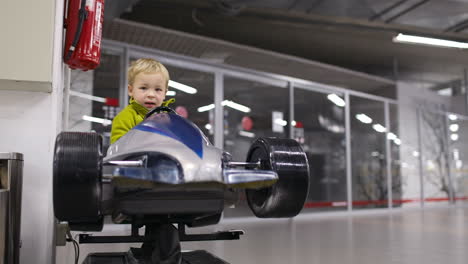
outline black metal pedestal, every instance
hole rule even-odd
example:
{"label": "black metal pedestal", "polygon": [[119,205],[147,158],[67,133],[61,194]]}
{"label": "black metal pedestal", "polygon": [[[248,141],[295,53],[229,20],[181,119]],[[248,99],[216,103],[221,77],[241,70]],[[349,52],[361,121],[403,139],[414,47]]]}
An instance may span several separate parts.
{"label": "black metal pedestal", "polygon": [[120,236],[116,237],[108,236],[99,236],[95,237],[84,234],[80,235],[80,243],[111,243],[134,242],[143,242],[141,248],[131,248],[128,252],[118,253],[94,253],[87,256],[82,264],[201,264],[229,264],[206,251],[200,250],[181,252],[180,241],[229,240],[238,239],[244,232],[239,230],[231,231],[219,232],[211,234],[202,234],[190,235],[185,233],[185,226],[180,223],[178,229],[171,224],[148,224],[146,227],[144,236],[138,236],[136,230],[132,230],[132,236]]}
{"label": "black metal pedestal", "polygon": [[[140,262],[135,262],[129,254],[131,253],[95,253],[88,255],[83,264],[140,264]],[[194,250],[196,251],[182,252],[182,257],[181,264],[201,264],[199,263],[208,264],[230,264],[220,259],[208,252],[203,250]]]}

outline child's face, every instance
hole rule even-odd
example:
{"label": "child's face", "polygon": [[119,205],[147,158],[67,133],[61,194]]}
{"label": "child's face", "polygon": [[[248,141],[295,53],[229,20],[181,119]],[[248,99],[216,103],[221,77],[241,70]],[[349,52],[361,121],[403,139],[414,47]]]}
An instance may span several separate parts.
{"label": "child's face", "polygon": [[165,77],[160,73],[147,73],[141,72],[136,75],[133,85],[128,84],[128,91],[129,95],[133,97],[136,102],[149,110],[159,106],[163,103],[167,90]]}

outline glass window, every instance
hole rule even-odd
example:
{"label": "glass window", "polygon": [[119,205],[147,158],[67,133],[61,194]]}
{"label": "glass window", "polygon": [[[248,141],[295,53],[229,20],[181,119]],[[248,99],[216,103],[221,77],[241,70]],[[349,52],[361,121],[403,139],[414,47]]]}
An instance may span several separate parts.
{"label": "glass window", "polygon": [[85,72],[72,69],[70,79],[69,119],[67,131],[95,131],[102,135],[104,140],[104,150],[106,150],[109,144],[111,125],[111,120],[119,111],[120,72],[120,55],[108,53],[104,51],[101,55],[101,64],[94,70]]}
{"label": "glass window", "polygon": [[253,140],[258,137],[279,137],[286,138],[288,134],[287,121],[289,118],[289,92],[287,88],[277,87],[262,83],[225,76],[224,81],[224,149],[233,155],[233,160],[240,161],[245,161],[247,153]]}
{"label": "glass window", "polygon": [[[224,78],[224,150],[230,153],[233,157],[233,161],[245,161],[247,153],[254,139],[260,137],[275,137],[286,138],[288,134],[287,120],[289,119],[289,89],[258,82],[226,76]],[[226,208],[224,212],[225,216],[251,216],[252,214],[246,202],[244,192],[240,192],[239,203],[236,204],[236,208]]]}
{"label": "glass window", "polygon": [[359,209],[361,208],[388,207],[388,194],[386,154],[386,148],[385,144],[387,128],[385,127],[384,104],[385,103],[368,99],[351,96],[350,101],[351,134],[352,170],[353,208]]}
{"label": "glass window", "polygon": [[92,112],[93,106],[92,100],[85,98],[86,95],[93,95],[93,85],[94,75],[93,71],[88,71],[86,72],[78,70],[71,70],[70,75],[70,86],[69,109],[68,126],[67,130],[72,131],[91,131],[92,123],[83,119],[83,116],[92,116]]}
{"label": "glass window", "polygon": [[[419,121],[416,108],[410,105],[398,105],[398,116],[399,124],[404,124],[404,129],[401,125],[397,137],[401,139],[400,152],[400,159],[401,179],[400,184],[402,201],[397,201],[397,196],[393,195],[394,200],[393,202],[394,206],[411,207],[420,206],[421,190],[420,154],[419,143],[419,136],[418,131]],[[391,123],[395,122],[393,118],[395,111],[390,108]],[[393,151],[392,154],[392,159],[396,160],[393,156]],[[395,124],[392,123],[392,129]],[[398,131],[398,128],[393,130]]]}
{"label": "glass window", "polygon": [[307,211],[341,209],[346,209],[347,192],[346,169],[345,120],[345,106],[342,94],[322,93],[298,88],[294,90],[294,114],[295,124],[293,130],[293,137],[302,144],[304,150],[307,154],[310,167],[310,179],[309,194],[305,206]]}
{"label": "glass window", "polygon": [[448,124],[446,115],[438,112],[432,111],[427,108],[423,108],[419,113],[421,127],[420,132],[422,153],[421,153],[423,173],[423,189],[425,205],[446,203],[449,201],[450,193],[449,165],[448,136]]}
{"label": "glass window", "polygon": [[468,133],[465,132],[468,130],[468,117],[449,115],[448,131],[449,135],[450,153],[450,161],[451,167],[450,167],[452,178],[452,182],[454,190],[454,197],[456,202],[465,201],[468,196],[468,149],[465,147],[468,142]]}
{"label": "glass window", "polygon": [[184,91],[179,88],[174,88],[178,85],[169,85],[169,95],[166,96],[166,100],[170,98],[175,98],[175,103],[168,105],[181,115],[191,121],[199,127],[207,137],[212,144],[214,144],[214,117],[210,111],[200,111],[200,107],[205,107],[214,104],[214,74],[187,69],[165,64],[165,65],[169,72],[171,80],[176,83],[185,85],[196,89],[196,93],[191,94]]}

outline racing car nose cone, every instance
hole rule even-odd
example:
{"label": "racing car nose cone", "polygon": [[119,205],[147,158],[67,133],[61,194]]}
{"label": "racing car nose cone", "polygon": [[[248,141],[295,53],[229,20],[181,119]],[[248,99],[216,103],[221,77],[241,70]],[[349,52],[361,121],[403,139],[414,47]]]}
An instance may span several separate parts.
{"label": "racing car nose cone", "polygon": [[174,139],[182,143],[188,147],[193,151],[201,158],[203,158],[203,138],[200,131],[194,124],[182,117],[176,114],[166,113],[159,113],[150,116],[134,128],[135,129],[148,132],[155,133],[169,137]]}

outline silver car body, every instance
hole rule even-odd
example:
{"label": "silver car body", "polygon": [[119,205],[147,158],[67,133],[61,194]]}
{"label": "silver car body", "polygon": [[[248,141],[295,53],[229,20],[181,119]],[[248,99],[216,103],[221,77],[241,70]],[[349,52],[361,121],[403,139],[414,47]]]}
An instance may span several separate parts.
{"label": "silver car body", "polygon": [[134,168],[116,167],[113,172],[113,176],[126,177],[144,179],[151,177],[151,181],[174,184],[201,182],[217,182],[232,186],[253,187],[267,186],[273,184],[278,178],[276,172],[263,170],[242,169],[228,168],[223,163],[223,151],[213,146],[195,124],[174,113],[157,113],[147,118],[110,146],[104,161],[108,163],[113,161],[124,160],[133,154],[142,153],[158,153],[168,157],[177,162],[182,170],[183,178],[172,177],[169,166],[167,173],[161,173],[161,169],[155,171],[148,167]]}

